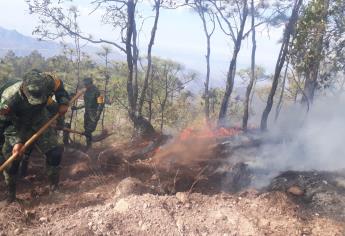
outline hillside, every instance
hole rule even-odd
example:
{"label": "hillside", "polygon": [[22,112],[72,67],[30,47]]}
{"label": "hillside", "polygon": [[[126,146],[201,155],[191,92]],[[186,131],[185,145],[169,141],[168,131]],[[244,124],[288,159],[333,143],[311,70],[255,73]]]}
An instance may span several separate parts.
{"label": "hillside", "polygon": [[[221,235],[344,235],[344,211],[345,197],[343,185],[345,179],[343,174],[319,172],[287,172],[274,179],[268,188],[258,190],[246,187],[234,191],[234,187],[244,184],[247,177],[257,179],[262,172],[247,173],[245,165],[241,164],[243,159],[254,158],[258,151],[258,143],[253,144],[234,141],[245,137],[234,133],[234,138],[227,136],[223,137],[227,144],[219,143],[216,148],[210,139],[198,140],[189,138],[188,142],[198,142],[192,147],[183,143],[163,145],[158,151],[153,151],[152,142],[114,144],[107,149],[93,149],[85,153],[73,148],[67,148],[62,165],[62,176],[61,187],[58,193],[50,195],[44,175],[44,160],[37,154],[32,158],[28,177],[19,180],[19,202],[8,205],[0,205],[0,229],[1,235]],[[170,166],[169,172],[164,166],[167,160]],[[0,181],[1,190],[5,189],[4,182]],[[4,191],[0,191],[0,200],[4,197]],[[188,153],[180,145],[188,147]],[[199,157],[198,153],[207,154]],[[250,152],[255,155],[249,157]]]}
{"label": "hillside", "polygon": [[0,57],[6,54],[8,50],[14,51],[17,56],[25,56],[29,54],[34,50],[38,51],[45,57],[50,57],[55,55],[59,53],[62,47],[57,43],[48,41],[40,41],[34,38],[24,35],[20,33],[15,30],[8,30],[0,26]]}

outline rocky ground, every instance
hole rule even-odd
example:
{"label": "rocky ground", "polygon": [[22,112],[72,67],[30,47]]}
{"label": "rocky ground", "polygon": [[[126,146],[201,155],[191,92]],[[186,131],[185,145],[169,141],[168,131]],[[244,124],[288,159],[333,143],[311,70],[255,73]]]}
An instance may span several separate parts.
{"label": "rocky ground", "polygon": [[[154,152],[141,152],[153,143],[145,143],[137,145],[119,145],[103,150],[93,150],[85,153],[71,149],[67,150],[63,163],[63,175],[60,192],[49,196],[44,175],[43,160],[39,155],[32,158],[29,177],[20,181],[18,197],[24,201],[20,203],[14,203],[7,206],[2,203],[0,211],[0,235],[345,235],[344,212],[343,200],[345,195],[339,180],[344,177],[337,175],[333,177],[327,174],[291,173],[277,177],[265,190],[256,190],[249,188],[242,188],[235,191],[224,191],[221,184],[214,182],[219,180],[219,176],[206,176],[205,167],[197,170],[190,168],[189,173],[195,177],[185,176],[185,169],[170,170],[166,173],[159,168],[154,160],[149,158]],[[0,188],[0,198],[3,198],[4,183],[1,179]]]}

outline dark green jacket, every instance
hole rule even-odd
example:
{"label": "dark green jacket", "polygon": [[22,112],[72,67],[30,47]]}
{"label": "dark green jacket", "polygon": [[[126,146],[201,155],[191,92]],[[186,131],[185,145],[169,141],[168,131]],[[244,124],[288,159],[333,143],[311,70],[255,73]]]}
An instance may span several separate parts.
{"label": "dark green jacket", "polygon": [[75,108],[80,109],[85,108],[85,113],[99,113],[99,115],[102,111],[104,106],[104,101],[100,102],[99,99],[103,99],[99,90],[95,85],[91,85],[86,91],[84,94],[84,104]]}
{"label": "dark green jacket", "polygon": [[[42,119],[42,115],[46,113],[47,104],[32,106],[27,100],[21,89],[22,82],[18,82],[13,85],[5,89],[1,95],[0,102],[0,132],[10,135],[14,140],[15,143],[21,143],[25,142],[28,137],[28,131],[32,130],[33,126],[37,120]],[[64,87],[62,82],[59,83],[59,87],[55,88],[55,80],[51,78],[47,77],[47,81],[48,86],[47,91],[51,96],[55,96],[58,104],[68,104],[69,100],[69,96]],[[39,127],[33,127],[38,129]]]}

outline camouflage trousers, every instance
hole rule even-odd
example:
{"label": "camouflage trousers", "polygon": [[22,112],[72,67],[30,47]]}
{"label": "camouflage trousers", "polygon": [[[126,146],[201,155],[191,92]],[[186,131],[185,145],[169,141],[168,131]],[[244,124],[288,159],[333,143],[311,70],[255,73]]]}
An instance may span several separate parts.
{"label": "camouflage trousers", "polygon": [[85,134],[89,134],[91,135],[96,129],[98,122],[100,118],[100,114],[96,111],[85,111],[84,116],[84,126]]}
{"label": "camouflage trousers", "polygon": [[90,110],[92,111],[85,111],[84,116],[84,135],[85,133],[87,147],[91,147],[92,139],[92,133],[96,130],[97,124],[99,120],[101,114],[96,111]]}
{"label": "camouflage trousers", "polygon": [[[27,162],[32,149],[36,146],[45,154],[46,162],[46,169],[49,179],[54,178],[56,179],[59,174],[59,165],[61,160],[62,152],[62,148],[58,142],[57,132],[54,129],[50,128],[46,131],[45,131],[32,147],[30,147],[22,157],[15,160],[10,164],[4,172],[5,181],[9,188],[15,189],[16,181],[21,162],[23,159]],[[4,132],[0,133],[0,146],[2,151],[0,157],[3,161],[7,159],[11,155],[13,147],[16,143],[13,135],[14,131],[11,131],[15,128],[11,125],[9,125]],[[41,127],[42,127],[49,118],[49,113],[46,111],[41,112],[43,113],[38,114],[37,119],[33,120],[31,125],[25,126],[26,130],[26,135],[25,139],[27,140]]]}

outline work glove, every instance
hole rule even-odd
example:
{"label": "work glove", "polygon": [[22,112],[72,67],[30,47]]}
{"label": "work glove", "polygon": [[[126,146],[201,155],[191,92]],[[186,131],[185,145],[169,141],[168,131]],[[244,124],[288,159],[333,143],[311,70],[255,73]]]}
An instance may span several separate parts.
{"label": "work glove", "polygon": [[62,116],[64,116],[68,110],[68,105],[63,104],[59,106],[58,113]]}

